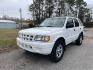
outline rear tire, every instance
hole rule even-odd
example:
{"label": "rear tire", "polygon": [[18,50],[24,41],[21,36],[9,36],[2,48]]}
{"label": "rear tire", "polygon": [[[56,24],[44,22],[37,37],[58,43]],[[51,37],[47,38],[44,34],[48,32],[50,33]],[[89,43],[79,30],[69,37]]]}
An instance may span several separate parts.
{"label": "rear tire", "polygon": [[50,55],[50,60],[54,62],[58,62],[63,58],[64,52],[64,46],[65,48],[64,42],[63,42],[60,40],[58,40],[55,44],[52,51]]}
{"label": "rear tire", "polygon": [[82,45],[83,37],[83,35],[80,35],[76,41],[76,45]]}

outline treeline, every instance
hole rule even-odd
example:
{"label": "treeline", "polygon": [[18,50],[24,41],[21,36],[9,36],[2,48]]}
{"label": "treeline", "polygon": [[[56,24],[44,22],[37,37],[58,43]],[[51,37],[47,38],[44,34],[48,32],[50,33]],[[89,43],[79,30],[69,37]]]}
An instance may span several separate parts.
{"label": "treeline", "polygon": [[29,7],[29,10],[32,14],[34,23],[39,24],[45,19],[51,17],[53,17],[58,16],[56,17],[63,16],[72,16],[80,18],[83,22],[85,18],[85,21],[90,21],[91,19],[91,13],[89,9],[87,7],[87,3],[83,0],[33,0],[33,5],[32,3]]}

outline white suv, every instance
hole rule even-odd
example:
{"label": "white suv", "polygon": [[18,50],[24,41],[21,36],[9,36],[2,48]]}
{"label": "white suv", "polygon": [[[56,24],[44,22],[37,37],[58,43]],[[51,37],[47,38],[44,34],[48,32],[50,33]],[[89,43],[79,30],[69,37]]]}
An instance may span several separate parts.
{"label": "white suv", "polygon": [[23,49],[27,51],[34,52],[32,53],[37,53],[45,55],[49,55],[49,56],[53,62],[54,61],[57,62],[61,60],[63,56],[66,45],[70,44],[70,43],[75,41],[77,45],[81,45],[82,44],[83,36],[83,28],[84,28],[82,23],[78,18],[72,17],[53,17],[55,18],[50,18],[46,19],[43,23],[40,24],[40,26],[28,29],[26,29],[19,31],[17,39],[17,45]]}

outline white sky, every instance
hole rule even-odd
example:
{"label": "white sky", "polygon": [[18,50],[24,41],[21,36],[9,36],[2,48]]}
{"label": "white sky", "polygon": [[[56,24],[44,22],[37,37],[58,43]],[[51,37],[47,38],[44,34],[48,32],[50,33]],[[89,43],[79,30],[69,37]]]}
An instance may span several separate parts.
{"label": "white sky", "polygon": [[[29,14],[27,13],[29,12],[28,9],[29,5],[31,4],[33,0],[0,0],[0,16],[4,15],[3,14],[14,17],[19,17],[19,8],[22,8],[23,13],[23,17],[26,18],[30,18]],[[93,6],[93,0],[84,0],[88,3],[88,7],[92,8]]]}
{"label": "white sky", "polygon": [[28,8],[29,6],[32,2],[32,0],[0,0],[0,16],[2,16],[4,15],[2,14],[7,15],[14,17],[19,17],[19,8],[22,8],[23,13],[22,11],[23,14],[24,19],[25,18],[29,18],[30,17],[28,13],[29,13]]}
{"label": "white sky", "polygon": [[83,0],[86,1],[89,7],[92,7],[93,5],[93,0]]}

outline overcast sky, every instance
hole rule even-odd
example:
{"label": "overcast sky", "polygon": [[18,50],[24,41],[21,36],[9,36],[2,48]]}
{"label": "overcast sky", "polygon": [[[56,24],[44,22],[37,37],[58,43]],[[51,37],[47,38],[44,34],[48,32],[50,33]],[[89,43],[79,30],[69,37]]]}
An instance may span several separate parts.
{"label": "overcast sky", "polygon": [[32,0],[0,0],[0,16],[2,16],[4,15],[2,14],[7,15],[14,17],[19,17],[19,8],[22,8],[23,13],[22,11],[23,14],[24,19],[25,18],[29,18],[29,16],[28,11],[29,13],[28,8],[29,6],[32,2]]}
{"label": "overcast sky", "polygon": [[[32,2],[34,0],[0,0],[0,16],[2,16],[4,15],[2,14],[7,15],[14,17],[19,17],[19,8],[22,8],[23,13],[23,17],[26,18],[30,18],[29,13],[28,15],[29,10],[28,12],[28,7]],[[85,0],[88,4],[88,5],[91,9],[93,6],[93,0]]]}

